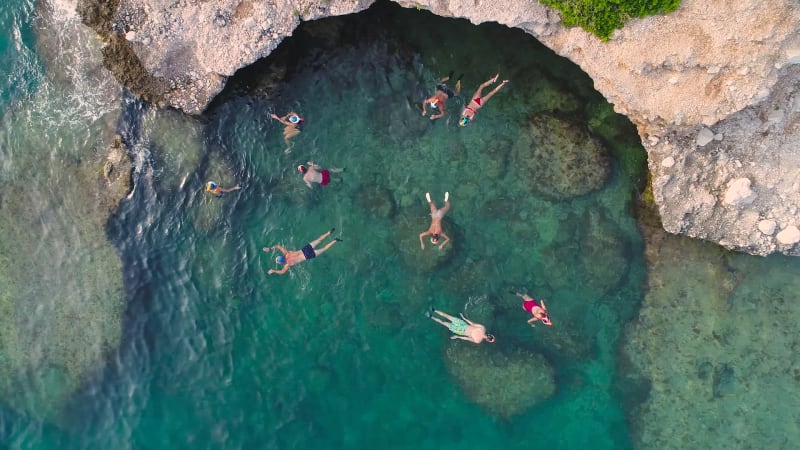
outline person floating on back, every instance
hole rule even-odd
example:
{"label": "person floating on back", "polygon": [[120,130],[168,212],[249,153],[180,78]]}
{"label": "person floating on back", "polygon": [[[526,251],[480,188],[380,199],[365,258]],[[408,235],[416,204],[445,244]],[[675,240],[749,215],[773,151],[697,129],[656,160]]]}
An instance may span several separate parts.
{"label": "person floating on back", "polygon": [[206,191],[218,198],[222,197],[225,193],[241,189],[241,188],[238,184],[232,188],[224,188],[220,186],[213,181],[208,181],[206,184]]}
{"label": "person floating on back", "polygon": [[329,249],[336,243],[343,240],[336,238],[317,251],[317,246],[335,230],[333,227],[331,230],[325,233],[315,240],[305,246],[300,250],[290,251],[280,245],[262,248],[264,252],[268,252],[272,250],[279,250],[282,254],[275,258],[276,263],[285,266],[280,270],[269,269],[268,274],[275,273],[281,275],[287,272],[291,266],[295,265],[304,261],[312,259],[320,255]]}
{"label": "person floating on back", "polygon": [[[436,93],[422,102],[422,117],[427,114],[426,106],[430,106],[432,110],[430,120],[434,120],[443,117],[445,114],[445,104],[448,99],[460,94],[461,86],[461,77],[464,75],[459,76],[455,86],[455,92],[444,83],[449,80],[452,75],[452,71],[451,74],[446,77],[442,78],[436,86]],[[433,114],[433,110],[437,109],[439,110],[439,114]]]}
{"label": "person floating on back", "polygon": [[536,321],[540,321],[548,326],[552,326],[552,324],[543,299],[538,302],[527,294],[523,294],[510,290],[511,295],[515,295],[523,299],[522,307],[532,315],[532,318],[527,321],[532,327]]}
{"label": "person floating on back", "polygon": [[423,237],[431,234],[431,243],[435,246],[439,243],[440,237],[444,237],[444,241],[439,246],[440,251],[450,239],[443,231],[441,223],[442,219],[449,210],[451,206],[449,199],[449,192],[445,192],[445,206],[441,209],[437,209],[435,205],[431,200],[430,193],[426,193],[426,198],[430,206],[431,224],[428,230],[420,234],[419,236],[421,248],[424,250],[424,244]]}
{"label": "person floating on back", "polygon": [[342,172],[343,168],[336,168],[322,169],[320,166],[310,161],[307,162],[308,166],[302,165],[297,166],[298,171],[303,174],[303,179],[306,185],[310,188],[312,188],[312,183],[317,183],[324,187],[330,183],[330,174]]}
{"label": "person floating on back", "polygon": [[280,117],[273,113],[271,117],[277,120],[285,126],[283,133],[285,143],[288,145],[290,139],[300,133],[300,127],[304,120],[298,113],[292,111],[282,117]]}
{"label": "person floating on back", "polygon": [[[460,339],[469,341],[478,344],[485,340],[491,343],[495,343],[495,338],[493,335],[486,333],[486,329],[483,325],[475,323],[469,320],[462,314],[460,319],[449,315],[443,312],[431,308],[431,309],[426,315],[433,320],[449,329],[454,335],[449,339]],[[434,314],[438,315],[446,319],[446,321],[435,316]]]}
{"label": "person floating on back", "polygon": [[477,111],[495,94],[505,85],[508,84],[509,80],[504,80],[485,96],[482,96],[482,90],[497,80],[499,74],[496,74],[494,77],[481,84],[475,92],[467,106],[462,110],[459,122],[459,126],[465,126],[473,121]]}

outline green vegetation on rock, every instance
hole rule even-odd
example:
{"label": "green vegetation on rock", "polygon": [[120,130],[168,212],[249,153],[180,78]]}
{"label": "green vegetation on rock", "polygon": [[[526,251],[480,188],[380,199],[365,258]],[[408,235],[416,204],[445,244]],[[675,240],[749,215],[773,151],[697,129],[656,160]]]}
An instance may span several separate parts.
{"label": "green vegetation on rock", "polygon": [[680,4],[680,0],[542,0],[542,4],[555,8],[561,12],[564,25],[569,26],[579,26],[605,40],[609,38],[614,30],[622,27],[626,21],[632,18],[640,18],[652,15],[669,13],[677,9]]}

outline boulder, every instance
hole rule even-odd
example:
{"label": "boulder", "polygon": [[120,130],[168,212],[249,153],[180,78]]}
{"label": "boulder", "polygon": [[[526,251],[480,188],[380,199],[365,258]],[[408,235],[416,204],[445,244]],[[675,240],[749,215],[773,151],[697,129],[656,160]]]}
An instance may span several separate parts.
{"label": "boulder", "polygon": [[445,360],[448,370],[470,399],[490,413],[505,418],[509,418],[523,413],[545,400],[553,396],[556,390],[554,369],[541,354],[520,350],[507,352],[500,351],[491,344],[484,343],[480,345],[460,341],[451,343],[445,351]]}
{"label": "boulder", "polygon": [[576,125],[551,116],[540,115],[533,118],[514,144],[513,148],[520,176],[529,181],[528,188],[534,192],[550,199],[561,200],[579,196],[601,188],[610,175],[610,159],[605,148],[585,131]]}

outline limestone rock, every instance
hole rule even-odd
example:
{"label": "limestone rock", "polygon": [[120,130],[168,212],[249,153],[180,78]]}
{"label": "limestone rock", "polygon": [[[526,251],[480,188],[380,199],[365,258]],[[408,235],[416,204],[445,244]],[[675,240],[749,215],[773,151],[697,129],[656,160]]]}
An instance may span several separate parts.
{"label": "limestone rock", "polygon": [[800,230],[796,226],[792,225],[785,228],[776,235],[776,238],[779,243],[783,245],[791,245],[795,244],[800,241]]}
{"label": "limestone rock", "polygon": [[766,235],[772,235],[775,231],[777,225],[774,220],[760,220],[757,225],[759,231]]}
{"label": "limestone rock", "polygon": [[[719,189],[718,174],[730,175],[726,155],[757,168],[753,181],[776,177],[776,188],[754,201],[759,210],[776,218],[787,217],[789,209],[800,204],[800,193],[791,190],[789,181],[800,175],[800,165],[793,156],[800,140],[800,127],[795,127],[793,102],[800,92],[797,38],[800,31],[800,6],[784,0],[747,0],[731,3],[711,3],[701,0],[683,0],[679,9],[667,15],[633,19],[605,43],[581,29],[562,27],[561,16],[537,2],[506,0],[477,4],[471,0],[395,0],[403,6],[426,9],[440,16],[466,18],[475,24],[494,22],[526,31],[559,54],[575,62],[593,78],[595,88],[635,123],[641,136],[659,136],[647,143],[650,161],[660,161],[669,155],[686,164],[670,181],[654,185],[654,196],[666,230],[721,243],[730,248],[765,255],[777,249],[737,223],[736,214],[724,205],[705,201],[707,192]],[[145,98],[192,113],[201,112],[236,70],[269,54],[302,21],[356,12],[371,6],[372,0],[302,0],[298,2],[277,1],[259,9],[251,1],[221,0],[214,2],[164,2],[160,0],[121,0],[109,6],[95,0],[80,0],[80,17],[106,39],[106,64],[121,82]],[[726,137],[726,148],[699,153],[696,146],[708,144]],[[658,180],[668,168],[650,164],[652,180]],[[798,249],[781,249],[791,254],[800,254]]]}
{"label": "limestone rock", "polygon": [[753,202],[755,195],[750,188],[752,182],[747,178],[739,178],[729,181],[728,186],[723,199],[723,204],[736,206],[741,205],[745,205]]}
{"label": "limestone rock", "polygon": [[696,140],[696,144],[701,147],[705,146],[710,142],[714,140],[714,133],[710,129],[703,127],[698,133]]}

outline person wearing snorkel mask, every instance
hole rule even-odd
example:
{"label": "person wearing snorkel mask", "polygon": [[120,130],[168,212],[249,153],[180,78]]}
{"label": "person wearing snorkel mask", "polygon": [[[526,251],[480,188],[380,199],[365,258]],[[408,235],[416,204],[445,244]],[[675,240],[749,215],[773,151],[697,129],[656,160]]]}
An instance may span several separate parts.
{"label": "person wearing snorkel mask", "polygon": [[553,326],[543,299],[538,302],[527,294],[523,294],[510,290],[510,293],[523,299],[522,307],[532,315],[532,318],[527,321],[532,327],[536,321],[540,321],[546,325]]}
{"label": "person wearing snorkel mask", "polygon": [[288,146],[290,139],[300,133],[300,127],[304,120],[298,113],[292,111],[282,117],[280,117],[273,113],[271,117],[277,120],[285,126],[283,133],[285,142]]}
{"label": "person wearing snorkel mask", "polygon": [[435,120],[444,116],[445,114],[445,104],[448,99],[460,94],[461,86],[461,78],[463,74],[459,76],[455,86],[455,92],[444,83],[449,80],[452,75],[452,71],[447,77],[442,78],[436,86],[436,93],[422,102],[422,116],[426,116],[427,112],[426,106],[430,106],[432,110],[438,109],[440,114],[431,114],[430,120]]}
{"label": "person wearing snorkel mask", "polygon": [[224,188],[220,186],[213,181],[206,182],[206,191],[218,198],[222,197],[224,193],[225,193],[241,189],[241,188],[238,184],[232,188]]}
{"label": "person wearing snorkel mask", "polygon": [[504,80],[490,92],[484,96],[481,94],[483,89],[496,82],[499,76],[499,73],[494,75],[494,77],[488,80],[479,86],[472,98],[466,107],[462,110],[459,122],[459,126],[463,127],[472,122],[474,119],[476,112],[495,94],[504,86],[509,83],[509,80]]}
{"label": "person wearing snorkel mask", "polygon": [[280,245],[262,248],[265,253],[276,249],[282,253],[275,258],[275,262],[280,265],[285,265],[281,270],[268,269],[268,274],[277,274],[281,275],[286,273],[290,267],[297,264],[317,257],[329,249],[338,242],[342,242],[341,238],[335,238],[320,249],[318,247],[322,241],[331,235],[336,229],[331,227],[331,230],[325,233],[315,240],[305,246],[300,250],[291,251]]}
{"label": "person wearing snorkel mask", "polygon": [[[425,250],[423,238],[426,236],[430,235],[431,237],[430,241],[435,247],[437,244],[440,251],[450,239],[443,231],[441,223],[442,219],[449,210],[451,206],[449,199],[449,192],[445,192],[445,206],[441,209],[437,209],[436,205],[431,201],[430,193],[426,193],[426,198],[430,206],[431,224],[428,230],[420,234],[419,237],[421,249]],[[444,241],[439,245],[440,237],[444,237]]]}

